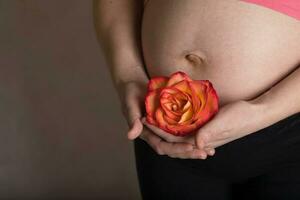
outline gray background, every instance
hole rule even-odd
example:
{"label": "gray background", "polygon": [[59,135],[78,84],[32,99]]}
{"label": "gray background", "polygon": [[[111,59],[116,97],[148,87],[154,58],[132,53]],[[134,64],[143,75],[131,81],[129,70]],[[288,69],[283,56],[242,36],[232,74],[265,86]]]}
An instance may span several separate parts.
{"label": "gray background", "polygon": [[95,36],[92,18],[92,1],[80,0],[2,0],[0,4],[0,199],[23,199],[66,198],[87,199],[91,198],[107,200],[122,199],[139,199],[139,194],[133,154],[133,143],[126,138],[127,125],[121,114],[117,95],[113,88],[109,74]]}

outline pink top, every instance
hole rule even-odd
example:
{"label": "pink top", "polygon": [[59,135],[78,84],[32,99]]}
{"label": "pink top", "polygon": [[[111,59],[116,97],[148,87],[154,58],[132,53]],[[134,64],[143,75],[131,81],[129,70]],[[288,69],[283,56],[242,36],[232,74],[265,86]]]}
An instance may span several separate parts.
{"label": "pink top", "polygon": [[300,0],[240,0],[242,1],[257,4],[262,6],[267,7],[274,10],[290,16],[300,20]]}

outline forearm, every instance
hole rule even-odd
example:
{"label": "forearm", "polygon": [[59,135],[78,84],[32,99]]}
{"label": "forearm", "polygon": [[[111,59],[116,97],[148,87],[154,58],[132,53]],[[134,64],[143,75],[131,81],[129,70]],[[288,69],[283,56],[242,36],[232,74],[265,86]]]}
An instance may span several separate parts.
{"label": "forearm", "polygon": [[114,84],[117,86],[125,82],[136,81],[144,81],[148,78],[143,67],[142,51],[141,46],[140,38],[141,22],[143,10],[143,0],[94,0],[94,23],[99,43],[102,50],[113,79]]}
{"label": "forearm", "polygon": [[278,83],[269,90],[260,96],[250,102],[254,103],[263,108],[262,114],[266,117],[262,118],[270,122],[274,122],[296,113],[300,111],[300,67],[298,66],[296,70],[295,70],[285,78]]}

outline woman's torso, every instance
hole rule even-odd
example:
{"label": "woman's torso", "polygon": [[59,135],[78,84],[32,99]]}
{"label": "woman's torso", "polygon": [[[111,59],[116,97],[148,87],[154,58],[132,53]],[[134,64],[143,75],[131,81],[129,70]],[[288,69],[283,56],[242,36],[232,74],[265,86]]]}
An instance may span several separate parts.
{"label": "woman's torso", "polygon": [[240,1],[232,0],[151,0],[145,5],[142,27],[142,46],[145,65],[150,77],[161,75],[169,75],[175,71],[181,70],[187,73],[194,79],[207,79],[211,81],[218,93],[221,105],[240,99],[248,100],[256,97],[271,87],[299,66],[300,62],[300,28],[299,21],[286,15],[264,7]]}

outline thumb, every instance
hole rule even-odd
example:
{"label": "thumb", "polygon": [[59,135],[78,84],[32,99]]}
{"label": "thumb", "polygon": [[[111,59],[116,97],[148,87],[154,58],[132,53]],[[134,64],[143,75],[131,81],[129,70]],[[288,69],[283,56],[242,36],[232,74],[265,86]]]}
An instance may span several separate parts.
{"label": "thumb", "polygon": [[143,129],[143,125],[141,121],[141,116],[142,118],[141,112],[140,103],[137,97],[130,96],[132,97],[127,102],[128,116],[130,128],[127,135],[128,139],[133,140],[138,137],[141,133]]}
{"label": "thumb", "polygon": [[130,130],[129,130],[127,135],[128,139],[133,140],[137,138],[141,133],[143,129],[143,125],[140,119],[141,118],[136,118],[134,121],[132,126]]}

